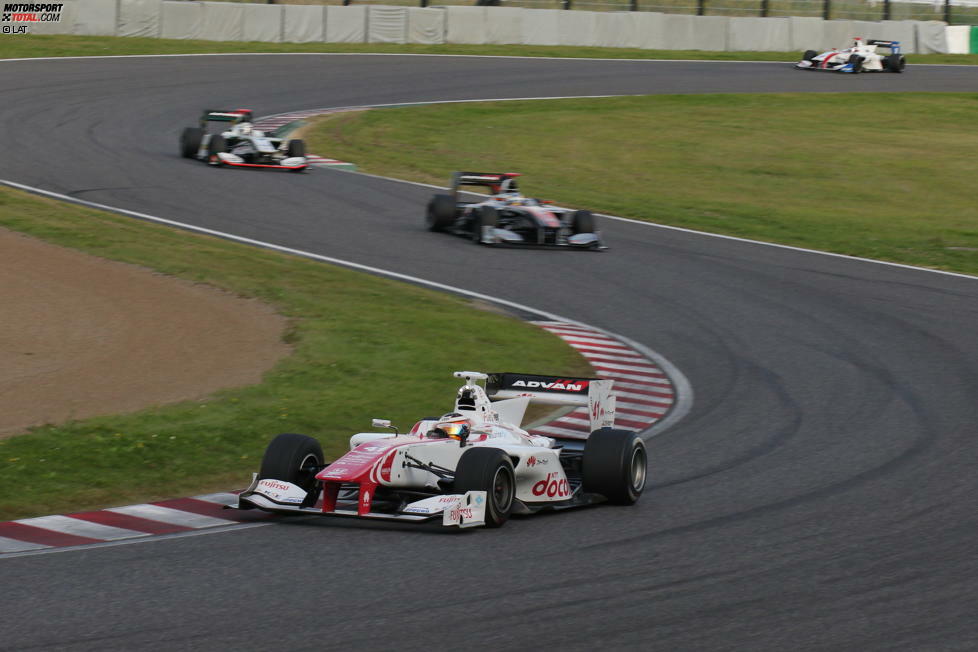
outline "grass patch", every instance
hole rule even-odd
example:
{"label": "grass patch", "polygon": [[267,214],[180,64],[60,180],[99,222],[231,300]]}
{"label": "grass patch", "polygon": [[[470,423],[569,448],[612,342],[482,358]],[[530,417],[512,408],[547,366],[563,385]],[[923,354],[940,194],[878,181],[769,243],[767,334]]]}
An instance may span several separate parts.
{"label": "grass patch", "polygon": [[453,169],[524,171],[524,191],[566,205],[670,225],[978,275],[978,205],[974,197],[974,181],[978,176],[978,134],[973,127],[978,94],[846,94],[689,95],[430,105],[344,114],[323,118],[305,133],[310,151],[354,162],[366,172],[444,185]]}
{"label": "grass patch", "polygon": [[[512,56],[629,59],[674,59],[762,61],[797,61],[800,57],[800,52],[733,52],[675,51],[590,47],[500,45],[454,45],[289,43],[226,42],[128,37],[105,37],[62,35],[32,35],[28,37],[0,38],[0,59],[40,57],[118,55],[217,53],[268,53],[301,52],[426,54],[459,54]],[[910,64],[929,63],[978,65],[978,55],[932,55],[910,55]]]}
{"label": "grass patch", "polygon": [[563,375],[590,375],[588,363],[560,340],[535,327],[505,315],[474,308],[468,300],[336,267],[37,197],[0,186],[0,226],[109,259],[139,264],[169,275],[200,282],[271,303],[296,324],[288,336],[296,351],[267,374],[261,385],[219,392],[205,400],[151,408],[140,412],[42,427],[0,442],[0,520],[137,502],[243,486],[257,467],[267,441],[277,432],[303,432],[320,438],[329,457],[344,451],[351,433],[370,429],[370,417],[390,418],[403,429],[424,415],[447,412],[459,382],[450,374],[458,369],[515,370]]}

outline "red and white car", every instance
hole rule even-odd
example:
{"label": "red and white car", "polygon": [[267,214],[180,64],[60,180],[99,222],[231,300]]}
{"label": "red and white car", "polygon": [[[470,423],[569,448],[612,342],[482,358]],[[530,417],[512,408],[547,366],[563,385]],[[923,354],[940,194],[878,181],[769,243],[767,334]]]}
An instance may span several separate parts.
{"label": "red and white car", "polygon": [[846,49],[832,50],[820,54],[813,50],[807,50],[795,67],[799,69],[817,70],[848,73],[871,72],[887,72],[902,73],[906,66],[905,58],[901,52],[900,41],[872,40],[864,41],[860,38],[855,38],[852,46]]}
{"label": "red and white car", "polygon": [[[238,509],[257,508],[271,512],[312,514],[407,522],[437,521],[447,526],[502,526],[511,515],[606,502],[629,505],[637,501],[645,488],[647,460],[644,442],[635,432],[613,428],[615,411],[612,381],[505,373],[488,374],[462,371],[454,374],[466,382],[458,391],[452,411],[441,416],[421,419],[402,435],[385,420],[375,419],[372,425],[385,431],[354,434],[350,440],[350,451],[332,463],[324,463],[321,444],[313,437],[289,433],[276,436],[266,449],[259,472],[239,498]],[[530,401],[554,405],[589,406],[592,433],[584,444],[530,434],[520,425]]]}

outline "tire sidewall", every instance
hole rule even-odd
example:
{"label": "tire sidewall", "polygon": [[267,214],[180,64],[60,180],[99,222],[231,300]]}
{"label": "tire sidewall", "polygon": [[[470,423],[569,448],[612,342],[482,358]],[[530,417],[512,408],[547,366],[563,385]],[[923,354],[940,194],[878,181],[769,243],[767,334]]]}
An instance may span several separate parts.
{"label": "tire sidewall", "polygon": [[635,503],[644,491],[647,475],[647,455],[644,443],[633,431],[604,428],[592,433],[585,446],[583,465],[583,479],[585,491],[602,495],[613,504],[629,505]]}
{"label": "tire sidewall", "polygon": [[[506,453],[500,449],[483,447],[472,447],[463,453],[456,468],[454,492],[461,494],[470,491],[485,491],[487,495],[485,519],[485,525],[490,528],[501,527],[508,519],[515,501],[516,489],[515,471],[512,462]],[[509,487],[502,498],[496,496],[495,487],[500,479]]]}

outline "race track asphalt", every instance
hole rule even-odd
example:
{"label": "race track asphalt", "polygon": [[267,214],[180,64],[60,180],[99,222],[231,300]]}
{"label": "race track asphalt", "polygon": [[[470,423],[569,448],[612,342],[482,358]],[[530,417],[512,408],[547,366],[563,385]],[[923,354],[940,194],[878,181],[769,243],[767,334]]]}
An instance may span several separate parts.
{"label": "race track asphalt", "polygon": [[305,55],[135,58],[0,63],[0,178],[90,200],[413,275],[501,297],[614,331],[656,350],[684,372],[696,395],[690,412],[679,424],[649,440],[652,484],[636,507],[602,507],[515,520],[502,529],[455,533],[317,521],[294,521],[189,537],[0,559],[0,650],[425,650],[429,649],[584,650],[969,650],[978,648],[978,519],[975,511],[978,407],[978,280],[615,221],[603,222],[611,250],[602,254],[488,249],[422,230],[421,217],[430,189],[338,171],[315,170],[303,176],[210,169],[177,156],[177,136],[206,107],[250,107],[259,115],[320,107],[454,99],[693,92],[842,91],[976,91],[978,67],[910,67],[905,75],[841,76],[801,72],[777,63],[653,62]]}

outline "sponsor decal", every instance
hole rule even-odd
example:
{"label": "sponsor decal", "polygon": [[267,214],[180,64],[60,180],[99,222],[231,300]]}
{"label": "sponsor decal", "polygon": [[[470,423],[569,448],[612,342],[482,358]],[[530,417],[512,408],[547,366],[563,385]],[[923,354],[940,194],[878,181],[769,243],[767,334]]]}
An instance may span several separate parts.
{"label": "sponsor decal", "polygon": [[544,458],[538,458],[534,456],[530,456],[526,462],[526,467],[533,467],[536,465],[545,465],[549,464],[549,460]]}
{"label": "sponsor decal", "polygon": [[454,496],[443,496],[439,498],[438,502],[443,504],[452,503],[458,502],[458,497],[453,495]]}
{"label": "sponsor decal", "polygon": [[451,510],[449,514],[449,518],[453,521],[458,521],[464,519],[472,519],[474,515],[472,508],[457,508]]}
{"label": "sponsor decal", "polygon": [[605,410],[601,404],[596,402],[593,406],[591,410],[591,416],[592,420],[596,421],[597,420],[605,415]]}
{"label": "sponsor decal", "polygon": [[370,505],[370,500],[371,496],[369,490],[365,490],[363,493],[361,501],[363,505],[368,506]]}
{"label": "sponsor decal", "polygon": [[581,392],[587,390],[590,381],[578,381],[559,379],[553,382],[537,381],[530,381],[518,380],[513,383],[512,387],[524,387],[528,389],[540,389],[552,391]]}
{"label": "sponsor decal", "polygon": [[549,498],[562,497],[570,497],[569,484],[565,478],[558,478],[558,472],[550,472],[545,479],[538,482],[533,486],[532,491],[533,495],[541,497],[545,496]]}
{"label": "sponsor decal", "polygon": [[266,496],[280,503],[301,504],[305,497],[305,492],[300,488],[285,482],[272,479],[262,479],[255,488],[255,492]]}
{"label": "sponsor decal", "polygon": [[440,510],[424,507],[408,507],[403,510],[405,513],[409,513],[430,514]]}
{"label": "sponsor decal", "polygon": [[[0,22],[18,22],[27,23],[50,22],[60,22],[64,3],[5,3],[0,14]],[[25,24],[21,26],[4,26],[3,33],[29,33]]]}

